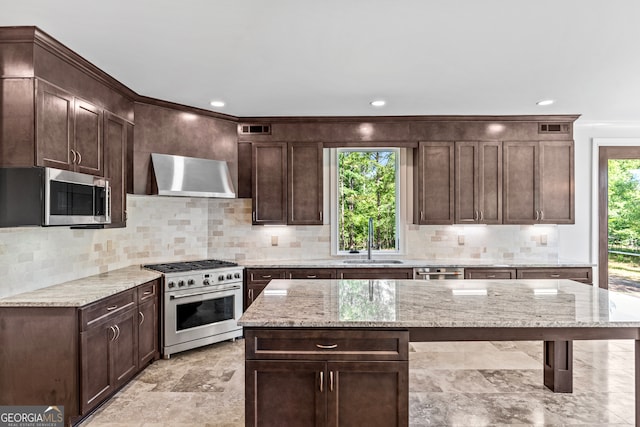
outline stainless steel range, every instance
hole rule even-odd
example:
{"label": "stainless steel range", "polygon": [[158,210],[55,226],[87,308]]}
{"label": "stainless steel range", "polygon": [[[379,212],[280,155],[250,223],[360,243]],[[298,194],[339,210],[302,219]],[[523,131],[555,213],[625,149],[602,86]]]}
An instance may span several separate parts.
{"label": "stainless steel range", "polygon": [[243,269],[235,263],[217,260],[202,260],[196,261],[147,265],[143,267],[164,273],[164,311],[162,331],[162,345],[164,358],[168,359],[171,354],[213,343],[242,336],[242,328],[236,324],[242,313],[242,299]]}

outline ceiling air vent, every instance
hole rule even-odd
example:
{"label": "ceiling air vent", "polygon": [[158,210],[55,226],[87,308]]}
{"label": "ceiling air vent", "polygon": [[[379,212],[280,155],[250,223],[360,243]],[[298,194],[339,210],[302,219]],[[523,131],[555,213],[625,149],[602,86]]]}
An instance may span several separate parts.
{"label": "ceiling air vent", "polygon": [[539,134],[570,134],[570,123],[539,123]]}
{"label": "ceiling air vent", "polygon": [[268,125],[248,124],[240,125],[240,133],[243,134],[254,134],[252,135],[260,134],[264,135],[271,134],[271,127],[272,126]]}

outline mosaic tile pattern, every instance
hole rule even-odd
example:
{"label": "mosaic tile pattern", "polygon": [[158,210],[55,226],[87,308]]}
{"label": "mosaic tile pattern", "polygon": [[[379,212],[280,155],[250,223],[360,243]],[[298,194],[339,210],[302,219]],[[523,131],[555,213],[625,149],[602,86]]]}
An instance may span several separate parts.
{"label": "mosaic tile pattern", "polygon": [[[606,427],[634,425],[634,377],[628,373],[628,367],[633,365],[633,341],[575,341],[574,346],[575,359],[593,362],[594,366],[585,363],[574,367],[574,394],[553,393],[542,386],[542,342],[528,342],[411,343],[409,376],[410,426],[468,426],[595,426]],[[170,360],[160,360],[151,365],[84,423],[80,427],[109,427],[132,426],[158,427],[215,426],[244,426],[244,341],[224,342],[174,355]]]}

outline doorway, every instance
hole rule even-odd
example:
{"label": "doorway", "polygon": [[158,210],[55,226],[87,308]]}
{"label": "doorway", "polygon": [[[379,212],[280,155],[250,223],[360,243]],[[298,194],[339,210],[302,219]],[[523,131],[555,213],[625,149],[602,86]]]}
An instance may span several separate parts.
{"label": "doorway", "polygon": [[600,146],[598,165],[598,204],[599,208],[598,217],[599,227],[598,243],[599,253],[598,258],[599,286],[606,289],[633,294],[640,297],[640,146]]}

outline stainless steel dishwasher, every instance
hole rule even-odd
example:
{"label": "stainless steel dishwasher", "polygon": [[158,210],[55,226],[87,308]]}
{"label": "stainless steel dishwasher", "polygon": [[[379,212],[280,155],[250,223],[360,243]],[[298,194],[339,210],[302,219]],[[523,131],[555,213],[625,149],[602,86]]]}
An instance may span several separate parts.
{"label": "stainless steel dishwasher", "polygon": [[464,268],[460,267],[422,267],[418,268],[414,268],[414,279],[419,280],[455,280],[464,279]]}

